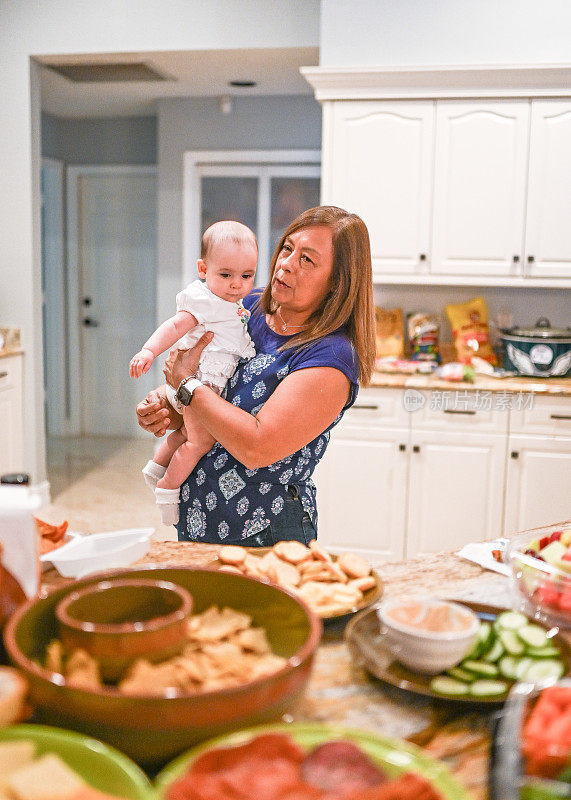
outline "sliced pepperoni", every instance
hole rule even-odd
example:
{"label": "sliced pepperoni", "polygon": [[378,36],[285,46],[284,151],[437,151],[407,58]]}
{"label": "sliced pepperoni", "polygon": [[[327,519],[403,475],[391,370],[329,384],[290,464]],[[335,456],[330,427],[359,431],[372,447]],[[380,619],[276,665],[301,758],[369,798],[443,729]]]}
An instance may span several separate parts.
{"label": "sliced pepperoni", "polygon": [[352,742],[344,740],[338,740],[325,743],[315,748],[301,763],[301,774],[306,782],[329,792],[349,791],[363,789],[385,783],[388,779],[385,773],[356,745]]}

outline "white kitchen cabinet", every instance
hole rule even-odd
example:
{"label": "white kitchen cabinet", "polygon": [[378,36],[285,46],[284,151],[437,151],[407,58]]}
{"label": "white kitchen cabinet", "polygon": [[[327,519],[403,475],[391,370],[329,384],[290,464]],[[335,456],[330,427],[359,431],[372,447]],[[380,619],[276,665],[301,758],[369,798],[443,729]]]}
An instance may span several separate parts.
{"label": "white kitchen cabinet", "polygon": [[405,529],[408,462],[408,417],[402,406],[402,392],[370,389],[361,391],[355,404],[333,431],[327,451],[314,476],[317,488],[319,542],[334,550],[350,550],[366,556],[398,561],[405,557]]}
{"label": "white kitchen cabinet", "polygon": [[533,397],[533,403],[518,411],[512,411],[508,446],[505,517],[504,529],[507,534],[545,524],[546,520],[558,521],[571,518],[571,404],[568,397]]}
{"label": "white kitchen cabinet", "polygon": [[525,246],[525,274],[531,277],[571,277],[571,227],[569,223],[569,210],[571,205],[571,102],[568,98],[549,100],[533,100],[531,104],[531,126],[528,195]]}
{"label": "white kitchen cabinet", "polygon": [[10,472],[22,471],[24,467],[23,444],[23,415],[22,356],[17,355],[0,358],[0,475]]}
{"label": "white kitchen cabinet", "polygon": [[442,101],[437,103],[433,229],[431,272],[435,274],[486,276],[518,276],[522,274],[522,266],[529,128],[529,100],[474,100],[470,101]]}
{"label": "white kitchen cabinet", "polygon": [[430,243],[431,206],[433,171],[434,105],[432,101],[405,102],[353,101],[334,103],[325,127],[331,132],[330,147],[324,148],[324,162],[322,168],[322,202],[342,206],[361,216],[367,225],[370,235],[374,276],[380,280],[385,273],[406,275],[427,273]]}
{"label": "white kitchen cabinet", "polygon": [[504,474],[509,414],[489,407],[473,392],[423,392],[395,389],[362,389],[355,407],[346,413],[342,422],[332,432],[331,441],[317,473],[320,541],[335,550],[354,550],[370,557],[392,560],[459,548],[465,543],[494,537],[502,533]]}

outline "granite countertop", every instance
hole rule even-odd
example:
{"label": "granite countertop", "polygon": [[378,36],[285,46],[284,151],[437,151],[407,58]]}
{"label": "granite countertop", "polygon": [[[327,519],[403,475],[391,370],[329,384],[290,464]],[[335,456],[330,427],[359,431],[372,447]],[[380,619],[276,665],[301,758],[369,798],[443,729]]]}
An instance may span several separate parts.
{"label": "granite countertop", "polygon": [[9,357],[14,356],[23,355],[24,351],[20,348],[2,348],[0,351],[0,359]]}
{"label": "granite countertop", "polygon": [[391,373],[384,373],[375,371],[367,388],[413,388],[419,390],[438,390],[451,391],[460,390],[489,392],[534,393],[555,396],[571,396],[571,378],[528,378],[521,376],[517,376],[500,379],[488,377],[484,375],[476,375],[473,383],[461,381],[453,382],[440,379],[432,375]]}
{"label": "granite countertop", "polygon": [[[323,637],[315,657],[313,670],[305,695],[285,718],[290,721],[335,724],[372,731],[387,736],[405,738],[423,747],[434,756],[442,759],[471,793],[475,800],[486,800],[489,745],[489,711],[485,713],[463,710],[444,702],[407,693],[382,683],[353,662],[343,638],[345,621],[325,624]],[[383,581],[385,595],[395,592],[413,592],[510,607],[511,598],[508,578],[467,561],[452,552],[401,562],[381,562],[373,564]],[[171,541],[152,542],[151,551],[138,564],[173,564],[191,566],[207,566],[215,561],[219,546]],[[52,569],[43,574],[44,586],[57,586],[67,582]]]}

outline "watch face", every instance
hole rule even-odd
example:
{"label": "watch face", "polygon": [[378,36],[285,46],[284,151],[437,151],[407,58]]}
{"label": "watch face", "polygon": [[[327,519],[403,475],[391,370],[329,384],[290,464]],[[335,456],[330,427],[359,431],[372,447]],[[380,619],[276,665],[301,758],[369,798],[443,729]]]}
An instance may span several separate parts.
{"label": "watch face", "polygon": [[186,386],[182,385],[179,390],[178,389],[177,398],[179,402],[186,406],[190,404],[192,397],[192,392],[189,391]]}

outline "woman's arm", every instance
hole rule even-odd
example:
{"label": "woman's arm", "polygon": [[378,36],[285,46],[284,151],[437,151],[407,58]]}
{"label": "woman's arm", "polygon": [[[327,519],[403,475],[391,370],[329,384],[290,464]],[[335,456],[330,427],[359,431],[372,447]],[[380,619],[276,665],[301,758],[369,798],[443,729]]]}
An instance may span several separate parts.
{"label": "woman's arm", "polygon": [[153,434],[157,437],[163,437],[168,429],[176,430],[181,427],[183,420],[182,416],[171,406],[167,400],[165,386],[163,385],[151,391],[136,407],[136,411],[138,423],[144,430]]}
{"label": "woman's arm", "polygon": [[[252,469],[268,465],[298,450],[322,433],[336,418],[347,401],[350,385],[348,378],[338,369],[331,367],[313,367],[298,370],[285,377],[255,417],[221,398],[207,387],[198,387],[194,392],[189,410],[217,441],[245,466]],[[182,366],[185,354],[181,354],[175,368],[167,361],[165,372],[171,382],[185,376],[185,370]]]}
{"label": "woman's arm", "polygon": [[189,311],[180,311],[160,325],[145,343],[141,349],[132,359],[129,366],[130,377],[139,377],[147,372],[156,357],[171,347],[184,335],[198,324],[196,319]]}

